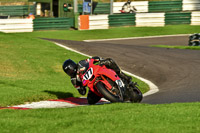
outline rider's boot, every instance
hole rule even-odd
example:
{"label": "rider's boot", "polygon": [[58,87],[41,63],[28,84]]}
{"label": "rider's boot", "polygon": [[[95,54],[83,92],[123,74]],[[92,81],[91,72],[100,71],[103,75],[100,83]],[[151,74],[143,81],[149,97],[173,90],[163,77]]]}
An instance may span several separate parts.
{"label": "rider's boot", "polygon": [[120,72],[120,69],[113,59],[109,58],[105,59],[100,61],[100,65],[104,65],[108,68],[112,69],[116,72]]}
{"label": "rider's boot", "polygon": [[118,76],[124,79],[128,82],[128,84],[132,83],[132,77],[128,76],[122,72],[116,74],[120,75]]}

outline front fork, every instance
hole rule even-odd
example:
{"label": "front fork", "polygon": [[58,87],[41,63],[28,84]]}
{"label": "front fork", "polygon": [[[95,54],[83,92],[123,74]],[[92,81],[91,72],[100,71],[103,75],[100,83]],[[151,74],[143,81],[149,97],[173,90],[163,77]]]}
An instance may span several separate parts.
{"label": "front fork", "polygon": [[124,101],[126,97],[126,88],[122,80],[120,79],[121,80],[116,80],[115,82],[118,86],[119,91],[121,96],[120,99],[120,100]]}
{"label": "front fork", "polygon": [[[115,80],[116,85],[117,84],[119,92],[119,95],[117,96],[119,96],[121,101],[124,101],[124,97],[126,90],[126,89],[125,85],[121,79],[117,79],[119,80]],[[109,82],[105,82],[105,84],[111,91],[113,87]],[[101,78],[103,81],[107,81],[105,77],[102,75],[101,74]]]}

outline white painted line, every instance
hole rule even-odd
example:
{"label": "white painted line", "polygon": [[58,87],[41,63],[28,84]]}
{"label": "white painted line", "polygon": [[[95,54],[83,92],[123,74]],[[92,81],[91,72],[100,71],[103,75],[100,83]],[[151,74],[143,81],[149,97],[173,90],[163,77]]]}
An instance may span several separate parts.
{"label": "white painted line", "polygon": [[[24,108],[33,109],[48,108],[68,108],[80,106],[86,106],[90,104],[85,104],[85,102],[81,103],[76,103],[76,99],[74,102],[70,100],[65,99],[67,100],[60,99],[59,101],[59,99],[55,101],[49,100],[50,101],[45,101],[33,102],[20,105],[16,105],[11,107],[18,108]],[[103,98],[97,103],[96,103],[97,105],[106,104],[112,103],[111,102]],[[87,100],[87,98],[85,97],[79,97],[81,98],[76,98],[80,100],[83,99],[83,101]]]}
{"label": "white painted line", "polygon": [[126,71],[122,70],[123,72],[138,79],[146,83],[146,85],[147,83],[150,89],[149,91],[143,94],[143,96],[147,96],[155,93],[159,91],[158,87],[153,83],[152,82],[148,80],[133,74]]}
{"label": "white painted line", "polygon": [[119,40],[123,40],[134,39],[141,39],[154,38],[167,37],[180,36],[188,36],[191,34],[178,34],[176,35],[165,35],[153,36],[139,37],[135,37],[121,38],[105,39],[90,40],[83,40],[86,42],[90,42],[103,41]]}
{"label": "white painted line", "polygon": [[[155,93],[159,91],[158,87],[153,83],[152,82],[148,80],[133,74],[126,71],[122,70],[123,72],[135,77],[139,79],[147,84],[148,84],[148,85],[150,89],[150,90],[143,95],[143,96],[147,96]],[[55,44],[68,50],[78,53],[82,55],[87,56],[90,58],[93,57],[88,55],[73,49],[58,43],[54,42]]]}
{"label": "white painted line", "polygon": [[71,51],[73,52],[77,52],[76,53],[89,57],[90,58],[93,57],[86,54],[82,53],[78,51],[68,47],[58,43],[54,42],[55,44],[61,47]]}

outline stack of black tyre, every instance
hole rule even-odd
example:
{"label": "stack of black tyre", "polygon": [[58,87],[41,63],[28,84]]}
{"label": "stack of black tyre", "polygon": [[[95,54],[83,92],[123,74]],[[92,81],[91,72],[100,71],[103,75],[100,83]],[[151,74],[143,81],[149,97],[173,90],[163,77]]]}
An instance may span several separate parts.
{"label": "stack of black tyre", "polygon": [[187,45],[192,46],[200,46],[200,33],[197,33],[190,35],[189,40],[189,44]]}

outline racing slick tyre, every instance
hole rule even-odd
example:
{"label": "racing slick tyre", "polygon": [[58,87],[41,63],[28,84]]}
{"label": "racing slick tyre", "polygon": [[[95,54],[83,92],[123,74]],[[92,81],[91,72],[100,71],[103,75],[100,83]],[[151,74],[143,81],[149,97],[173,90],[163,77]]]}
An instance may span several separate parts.
{"label": "racing slick tyre", "polygon": [[124,97],[117,94],[115,94],[108,90],[105,85],[101,82],[98,82],[96,85],[96,86],[99,91],[104,97],[106,99],[110,101],[111,102],[122,102],[124,101],[120,99],[120,97]]}
{"label": "racing slick tyre", "polygon": [[142,93],[139,89],[135,87],[136,88],[132,89],[131,93],[130,91],[131,95],[130,93],[131,97],[130,95],[130,101],[136,103],[137,103],[141,102],[143,98],[143,94]]}

